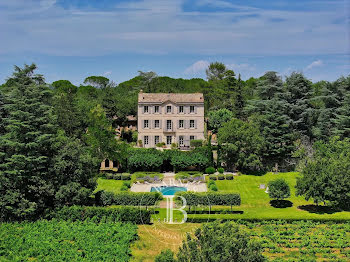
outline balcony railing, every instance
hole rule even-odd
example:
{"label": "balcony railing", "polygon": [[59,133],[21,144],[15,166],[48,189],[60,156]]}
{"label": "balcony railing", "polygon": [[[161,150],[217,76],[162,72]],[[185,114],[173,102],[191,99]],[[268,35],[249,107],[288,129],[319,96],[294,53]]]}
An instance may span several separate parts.
{"label": "balcony railing", "polygon": [[175,132],[174,128],[173,127],[167,128],[169,127],[164,127],[163,131],[166,132]]}

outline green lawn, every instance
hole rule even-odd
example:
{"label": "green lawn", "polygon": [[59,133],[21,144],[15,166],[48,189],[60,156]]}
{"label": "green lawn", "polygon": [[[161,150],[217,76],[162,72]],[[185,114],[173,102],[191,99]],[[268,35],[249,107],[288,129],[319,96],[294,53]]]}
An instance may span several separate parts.
{"label": "green lawn", "polygon": [[[308,208],[315,208],[312,201],[307,201],[302,197],[295,196],[295,186],[298,173],[294,172],[289,173],[281,173],[277,174],[269,173],[263,176],[257,176],[245,175],[237,176],[232,180],[226,180],[216,181],[220,193],[221,192],[235,192],[240,193],[242,201],[242,205],[233,208],[234,211],[243,211],[243,214],[188,214],[188,221],[191,222],[191,218],[206,218],[237,219],[309,219],[332,220],[350,220],[350,212],[335,212],[327,209],[325,212],[311,212],[299,207],[304,205]],[[267,185],[269,181],[277,178],[284,178],[290,186],[291,190],[291,196],[288,200],[292,202],[293,206],[285,208],[275,208],[270,205],[270,199],[267,193],[265,193],[265,189],[259,189],[259,185],[263,184]],[[154,220],[163,219],[166,215],[165,210],[159,209],[160,213],[153,216]],[[177,212],[173,215],[180,221],[182,217],[181,213]],[[214,206],[211,210],[220,209],[229,209],[229,207],[224,207]],[[206,209],[206,207],[200,207],[196,209]]]}
{"label": "green lawn", "polygon": [[105,178],[98,178],[97,183],[98,183],[97,187],[95,191],[96,192],[100,190],[103,190],[115,193],[121,192],[120,191],[121,186],[122,188],[123,182],[122,180],[104,179]]}
{"label": "green lawn", "polygon": [[[269,173],[263,176],[257,176],[243,175],[235,177],[232,181],[225,180],[223,181],[216,181],[219,191],[229,191],[241,193],[242,205],[234,208],[237,210],[243,210],[245,214],[235,215],[235,217],[244,218],[273,219],[350,219],[350,212],[320,213],[314,213],[298,208],[299,206],[312,205],[313,201],[307,201],[302,197],[297,197],[295,194],[296,179],[299,174],[296,172],[292,172],[288,173],[281,173],[277,174]],[[283,208],[275,208],[270,205],[270,199],[264,189],[259,189],[259,185],[263,184],[267,185],[269,181],[276,179],[277,178],[282,178],[286,180],[290,186],[291,192],[291,196],[288,200],[293,203],[293,207]]]}

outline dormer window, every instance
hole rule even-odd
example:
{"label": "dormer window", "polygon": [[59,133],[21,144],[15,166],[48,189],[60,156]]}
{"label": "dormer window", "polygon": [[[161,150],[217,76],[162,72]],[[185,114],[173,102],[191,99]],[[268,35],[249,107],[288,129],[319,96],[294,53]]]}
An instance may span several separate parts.
{"label": "dormer window", "polygon": [[166,109],[167,107],[166,111],[167,109],[167,113],[171,113],[172,111],[172,110],[171,106],[167,106]]}
{"label": "dormer window", "polygon": [[149,111],[149,107],[148,106],[144,106],[144,113],[148,113]]}
{"label": "dormer window", "polygon": [[190,106],[190,113],[194,113],[195,111],[195,107],[194,106]]}

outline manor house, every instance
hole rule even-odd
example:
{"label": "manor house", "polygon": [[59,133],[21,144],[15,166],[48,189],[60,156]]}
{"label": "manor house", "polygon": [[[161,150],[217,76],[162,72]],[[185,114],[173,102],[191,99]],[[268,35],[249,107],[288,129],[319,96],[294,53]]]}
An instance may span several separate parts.
{"label": "manor house", "polygon": [[172,143],[176,143],[180,149],[185,149],[190,147],[190,140],[204,140],[204,97],[202,93],[191,93],[187,94],[183,93],[143,93],[141,90],[138,96],[138,139],[142,144],[143,147],[148,148],[156,147],[157,144],[164,142],[166,147],[170,147]]}

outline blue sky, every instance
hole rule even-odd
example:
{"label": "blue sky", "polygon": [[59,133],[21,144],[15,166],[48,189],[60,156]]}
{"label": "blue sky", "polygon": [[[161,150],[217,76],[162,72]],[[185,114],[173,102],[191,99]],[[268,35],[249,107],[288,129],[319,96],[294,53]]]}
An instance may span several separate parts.
{"label": "blue sky", "polygon": [[89,75],[103,75],[118,83],[134,77],[138,70],[156,72],[160,75],[185,78],[200,77],[205,78],[205,69],[211,61],[221,61],[245,79],[251,76],[257,77],[269,70],[274,70],[285,76],[294,71],[302,71],[312,81],[327,80],[331,81],[350,73],[350,0],[247,0],[243,1],[227,0],[35,0],[0,0],[0,84],[13,72],[13,65],[35,62],[49,83],[59,79],[67,79],[78,85]]}

